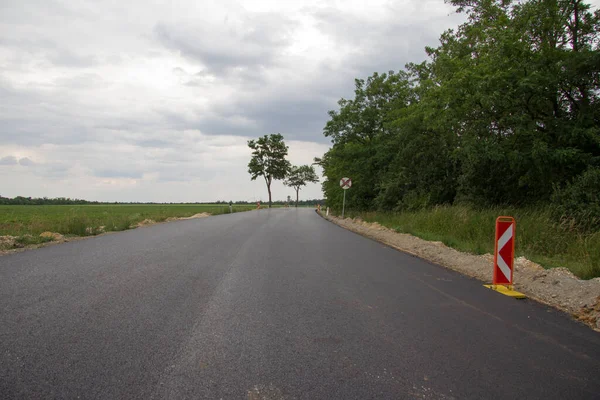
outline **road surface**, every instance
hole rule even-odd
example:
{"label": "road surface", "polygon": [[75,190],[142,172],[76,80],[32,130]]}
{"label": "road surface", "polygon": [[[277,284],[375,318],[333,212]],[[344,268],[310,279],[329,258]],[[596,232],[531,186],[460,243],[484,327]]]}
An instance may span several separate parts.
{"label": "road surface", "polygon": [[397,251],[333,225],[308,209],[265,210],[169,223],[0,257],[0,399],[19,399],[331,399],[600,399],[600,335],[558,312],[531,301],[516,301],[483,288],[480,282]]}

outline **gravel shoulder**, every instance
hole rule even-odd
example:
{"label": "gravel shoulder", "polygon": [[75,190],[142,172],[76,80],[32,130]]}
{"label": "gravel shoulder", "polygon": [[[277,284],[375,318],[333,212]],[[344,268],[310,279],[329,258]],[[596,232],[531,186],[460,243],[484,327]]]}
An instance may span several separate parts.
{"label": "gravel shoulder", "polygon": [[[588,281],[579,279],[565,268],[545,269],[539,265],[519,256],[515,261],[515,289],[525,294],[530,298],[568,313],[600,333],[600,278],[595,278]],[[371,223],[358,219],[342,218],[320,214],[326,219],[344,228],[402,251],[485,282],[491,283],[493,260],[493,255],[489,254],[481,255],[476,255],[460,252],[447,246],[440,242],[427,241],[408,234],[399,233],[377,223]]]}

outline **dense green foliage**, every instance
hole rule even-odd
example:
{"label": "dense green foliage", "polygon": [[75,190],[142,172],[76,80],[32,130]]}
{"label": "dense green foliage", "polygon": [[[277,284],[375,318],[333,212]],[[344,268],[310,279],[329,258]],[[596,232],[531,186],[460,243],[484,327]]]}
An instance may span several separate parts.
{"label": "dense green foliage", "polygon": [[583,224],[581,220],[595,218],[597,228],[600,215],[598,204],[598,169],[600,164],[600,13],[580,0],[452,0],[452,4],[469,17],[457,30],[450,30],[442,34],[438,48],[426,48],[429,60],[421,64],[410,64],[401,72],[376,73],[365,80],[357,80],[354,99],[340,99],[338,110],[332,111],[323,132],[333,143],[332,148],[318,161],[324,170],[323,189],[330,207],[340,207],[342,196],[338,183],[342,176],[352,177],[353,187],[348,192],[347,204],[357,210],[416,210],[437,205],[467,203],[477,207],[505,205],[514,206],[555,205],[556,220],[574,219],[576,225],[589,229],[595,224]]}
{"label": "dense green foliage", "polygon": [[591,168],[575,178],[573,182],[569,184],[563,189],[555,191],[553,198],[555,204],[554,211],[555,217],[560,218],[562,222],[569,225],[574,223],[576,228],[589,231],[596,230],[600,230],[600,168]]}

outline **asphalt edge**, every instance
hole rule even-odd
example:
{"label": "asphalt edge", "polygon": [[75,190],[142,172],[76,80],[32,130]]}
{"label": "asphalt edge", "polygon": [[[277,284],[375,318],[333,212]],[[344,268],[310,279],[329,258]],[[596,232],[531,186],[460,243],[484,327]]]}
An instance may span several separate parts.
{"label": "asphalt edge", "polygon": [[[429,263],[455,272],[480,282],[490,283],[476,276],[465,274],[464,272],[430,259],[422,255],[397,247],[378,239],[378,238],[353,229],[349,226],[345,226],[338,223],[337,219],[325,215],[319,210],[315,210],[316,214],[325,220],[339,227],[386,246],[390,248],[403,253],[420,259]],[[585,316],[582,314],[574,313],[568,310],[563,309],[559,305],[548,302],[526,291],[522,291],[527,295],[527,299],[546,306],[550,307],[567,315],[573,320],[591,329],[596,332],[600,333],[600,329],[581,317]],[[409,235],[425,242],[430,242],[412,235]]]}

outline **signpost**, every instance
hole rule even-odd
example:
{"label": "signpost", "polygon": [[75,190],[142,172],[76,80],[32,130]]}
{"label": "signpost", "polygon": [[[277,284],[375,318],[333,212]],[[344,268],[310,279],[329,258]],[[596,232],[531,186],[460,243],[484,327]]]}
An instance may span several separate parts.
{"label": "signpost", "polygon": [[344,191],[343,204],[342,219],[344,218],[345,212],[345,204],[346,190],[350,188],[352,185],[351,179],[349,178],[342,178],[340,181],[340,185],[341,187]]}

